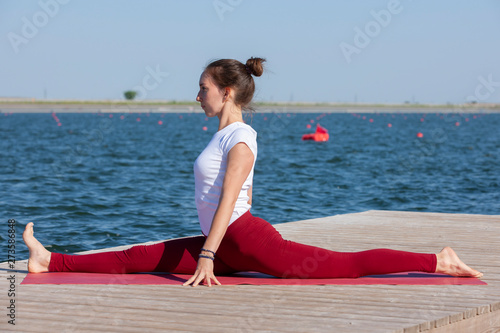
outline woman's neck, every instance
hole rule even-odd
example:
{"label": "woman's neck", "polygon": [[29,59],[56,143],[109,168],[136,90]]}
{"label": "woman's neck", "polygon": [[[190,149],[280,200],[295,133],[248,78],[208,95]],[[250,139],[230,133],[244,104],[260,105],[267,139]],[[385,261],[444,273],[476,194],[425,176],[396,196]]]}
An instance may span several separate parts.
{"label": "woman's neck", "polygon": [[220,114],[218,115],[219,121],[219,126],[218,131],[219,131],[226,127],[235,122],[243,122],[242,111],[240,107],[236,107],[234,104],[230,105],[226,104]]}

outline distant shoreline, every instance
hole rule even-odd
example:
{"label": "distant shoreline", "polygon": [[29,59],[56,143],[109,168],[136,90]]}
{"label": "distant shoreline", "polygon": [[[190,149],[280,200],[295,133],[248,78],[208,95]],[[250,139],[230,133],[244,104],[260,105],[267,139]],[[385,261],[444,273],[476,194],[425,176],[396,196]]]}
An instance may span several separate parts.
{"label": "distant shoreline", "polygon": [[[50,113],[54,112],[61,113],[185,113],[204,113],[197,102],[150,101],[78,101],[24,100],[0,100],[0,113]],[[255,103],[256,112],[267,113],[368,113],[494,113],[500,113],[500,104],[465,104],[461,105],[423,104],[395,104],[331,103]]]}

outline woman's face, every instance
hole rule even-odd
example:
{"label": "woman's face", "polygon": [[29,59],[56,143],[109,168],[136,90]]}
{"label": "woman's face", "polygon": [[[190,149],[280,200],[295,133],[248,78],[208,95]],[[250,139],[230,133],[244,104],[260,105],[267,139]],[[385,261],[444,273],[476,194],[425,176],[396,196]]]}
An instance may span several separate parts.
{"label": "woman's face", "polygon": [[225,90],[220,88],[214,83],[209,75],[203,72],[200,78],[199,84],[200,88],[199,92],[196,98],[197,101],[200,102],[202,109],[204,110],[207,117],[211,117],[218,116],[220,113],[224,104],[225,97]]}

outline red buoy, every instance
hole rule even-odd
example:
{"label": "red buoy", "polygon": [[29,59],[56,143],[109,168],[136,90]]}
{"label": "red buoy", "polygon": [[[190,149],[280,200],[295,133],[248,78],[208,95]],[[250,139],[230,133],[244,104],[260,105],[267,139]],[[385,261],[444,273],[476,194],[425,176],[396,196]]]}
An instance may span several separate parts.
{"label": "red buoy", "polygon": [[319,125],[319,122],[316,127],[316,131],[315,133],[305,134],[302,136],[302,140],[312,140],[318,142],[322,142],[327,141],[329,140],[329,136],[328,131],[327,129]]}

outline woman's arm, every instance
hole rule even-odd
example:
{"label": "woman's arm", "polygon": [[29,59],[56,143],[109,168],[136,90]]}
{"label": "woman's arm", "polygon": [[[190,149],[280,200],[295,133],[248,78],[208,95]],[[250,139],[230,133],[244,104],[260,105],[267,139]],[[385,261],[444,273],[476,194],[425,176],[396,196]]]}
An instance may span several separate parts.
{"label": "woman's arm", "polygon": [[[212,223],[209,233],[205,242],[203,248],[211,251],[216,252],[223,238],[226,231],[238,197],[244,183],[251,171],[254,161],[254,155],[248,146],[244,143],[238,143],[228,152],[226,173],[224,178],[218,205]],[[211,287],[211,280],[220,285],[213,272],[213,261],[206,258],[199,258],[197,268],[195,274],[183,284],[197,286],[203,279],[207,285]],[[203,254],[210,255],[210,253],[203,252]]]}

